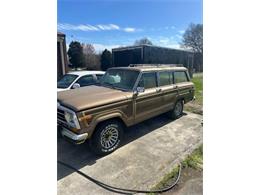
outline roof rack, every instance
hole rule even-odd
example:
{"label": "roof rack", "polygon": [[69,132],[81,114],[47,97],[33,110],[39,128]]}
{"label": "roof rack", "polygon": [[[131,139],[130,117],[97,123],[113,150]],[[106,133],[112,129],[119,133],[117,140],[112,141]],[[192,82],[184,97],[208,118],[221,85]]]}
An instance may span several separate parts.
{"label": "roof rack", "polygon": [[183,67],[183,64],[130,64],[129,67]]}

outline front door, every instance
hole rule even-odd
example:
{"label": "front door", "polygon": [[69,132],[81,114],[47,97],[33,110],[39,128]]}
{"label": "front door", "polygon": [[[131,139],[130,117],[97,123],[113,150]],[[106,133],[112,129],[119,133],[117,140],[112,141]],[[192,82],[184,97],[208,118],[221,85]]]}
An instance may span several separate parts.
{"label": "front door", "polygon": [[137,123],[157,115],[161,113],[162,101],[161,90],[158,90],[157,77],[156,72],[150,72],[148,73],[143,73],[139,82],[138,87],[144,87],[145,91],[140,93],[136,96],[134,101],[135,107],[135,123]]}

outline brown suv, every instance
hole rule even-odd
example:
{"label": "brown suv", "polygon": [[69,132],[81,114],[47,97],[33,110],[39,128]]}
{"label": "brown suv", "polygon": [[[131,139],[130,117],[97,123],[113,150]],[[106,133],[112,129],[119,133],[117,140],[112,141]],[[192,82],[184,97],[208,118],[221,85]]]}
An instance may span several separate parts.
{"label": "brown suv", "polygon": [[58,92],[58,121],[59,129],[63,137],[68,139],[78,144],[83,143],[86,139],[90,139],[91,148],[98,154],[107,154],[117,149],[122,139],[124,127],[130,126],[160,114],[167,112],[173,118],[177,118],[182,115],[184,103],[191,101],[194,97],[194,85],[190,80],[187,69],[183,67],[167,66],[143,66],[139,66],[112,68],[107,71],[101,80],[100,84],[62,92]]}

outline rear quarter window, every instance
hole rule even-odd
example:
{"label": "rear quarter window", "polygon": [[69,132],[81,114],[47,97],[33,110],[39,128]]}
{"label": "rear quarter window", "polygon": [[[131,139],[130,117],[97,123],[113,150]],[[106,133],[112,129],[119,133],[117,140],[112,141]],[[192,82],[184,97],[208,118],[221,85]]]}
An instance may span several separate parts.
{"label": "rear quarter window", "polygon": [[171,85],[173,82],[173,76],[171,72],[159,72],[159,82],[160,86]]}
{"label": "rear quarter window", "polygon": [[188,80],[187,75],[185,71],[178,71],[174,72],[174,83],[178,83],[187,82]]}

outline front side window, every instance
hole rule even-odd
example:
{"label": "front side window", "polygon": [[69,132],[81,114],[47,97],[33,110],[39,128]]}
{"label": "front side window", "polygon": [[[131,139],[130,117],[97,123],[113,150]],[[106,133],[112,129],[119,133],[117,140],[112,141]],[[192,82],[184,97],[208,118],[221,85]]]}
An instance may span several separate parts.
{"label": "front side window", "polygon": [[174,79],[175,83],[187,82],[188,81],[186,73],[183,71],[178,71],[174,72]]}
{"label": "front side window", "polygon": [[160,72],[159,75],[159,80],[160,86],[171,85],[173,82],[172,73],[170,72]]}
{"label": "front side window", "polygon": [[86,75],[88,76],[83,76],[80,78],[79,79],[76,83],[77,83],[82,87],[90,85],[95,84],[95,83],[94,79],[92,75]]}
{"label": "front side window", "polygon": [[153,73],[143,73],[140,81],[138,85],[138,87],[144,87],[146,89],[153,88],[157,87],[156,80],[156,74],[155,72]]}
{"label": "front side window", "polygon": [[101,79],[100,82],[101,85],[104,86],[116,88],[123,90],[127,90],[128,91],[133,89],[134,85],[139,74],[139,71],[130,70],[118,69],[109,69]]}
{"label": "front side window", "polygon": [[57,86],[59,88],[60,88],[64,89],[69,87],[78,76],[76,75],[71,74],[67,74],[65,75],[58,81]]}

